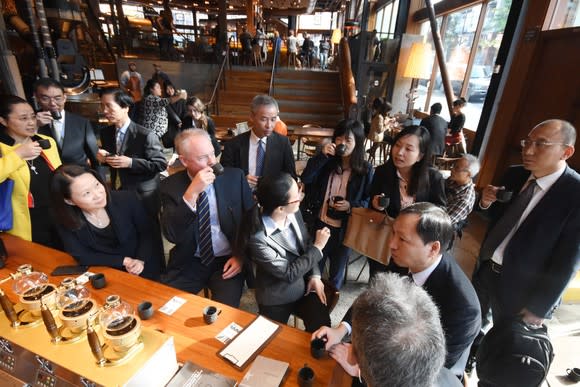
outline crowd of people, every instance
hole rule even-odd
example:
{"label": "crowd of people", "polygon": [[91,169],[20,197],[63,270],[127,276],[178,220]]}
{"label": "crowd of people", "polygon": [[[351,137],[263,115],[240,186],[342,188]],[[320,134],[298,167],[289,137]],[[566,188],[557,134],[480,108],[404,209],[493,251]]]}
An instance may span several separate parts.
{"label": "crowd of people", "polygon": [[[266,95],[255,96],[250,107],[251,130],[224,143],[223,153],[215,138],[215,127],[201,100],[176,91],[168,79],[147,81],[142,104],[145,114],[134,114],[134,82],[122,83],[123,89],[105,89],[101,95],[102,110],[111,126],[101,129],[99,147],[89,122],[63,109],[67,97],[59,82],[40,79],[35,86],[35,98],[41,110],[37,113],[27,101],[13,95],[0,98],[0,183],[13,179],[12,203],[13,225],[6,233],[69,252],[80,264],[109,266],[193,293],[210,288],[212,299],[238,308],[245,283],[254,289],[260,314],[285,324],[292,313],[303,318],[307,332],[326,341],[326,348],[348,373],[370,386],[401,385],[418,386],[457,385],[487,323],[490,309],[495,324],[517,318],[536,326],[551,317],[568,282],[580,267],[580,219],[580,177],[566,162],[573,154],[577,130],[568,122],[556,119],[541,122],[521,141],[523,165],[510,168],[499,186],[486,186],[478,197],[473,181],[480,169],[476,157],[466,154],[457,160],[447,180],[430,164],[436,148],[430,130],[418,124],[406,127],[393,137],[388,160],[375,169],[365,158],[365,131],[362,122],[346,119],[337,124],[331,140],[309,161],[299,179],[289,138],[274,131],[280,111],[276,100]],[[389,245],[392,257],[388,266],[371,260],[372,286],[358,298],[340,324],[331,328],[324,278],[339,290],[343,284],[350,251],[343,243],[349,216],[355,207],[371,208],[394,218]],[[474,207],[492,214],[472,283],[455,261],[452,245]],[[168,128],[167,107],[183,113],[167,144],[174,148],[183,170],[161,180],[168,164],[161,142]],[[161,235],[174,245],[166,262],[163,252]],[[508,201],[498,194],[504,189],[514,194]],[[129,80],[137,70],[129,64]],[[343,342],[350,333],[353,344]],[[108,182],[102,169],[108,167]],[[385,105],[377,113],[385,116]]]}

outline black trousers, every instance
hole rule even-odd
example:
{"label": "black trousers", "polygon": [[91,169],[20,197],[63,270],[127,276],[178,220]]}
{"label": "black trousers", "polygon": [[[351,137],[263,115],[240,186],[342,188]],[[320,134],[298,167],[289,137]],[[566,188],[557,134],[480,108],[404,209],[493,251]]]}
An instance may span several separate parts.
{"label": "black trousers", "polygon": [[259,305],[259,313],[264,316],[281,323],[286,324],[291,314],[294,314],[302,318],[307,332],[313,332],[322,326],[330,326],[330,319],[328,307],[321,302],[318,296],[314,292],[309,294],[292,303],[277,305]]}

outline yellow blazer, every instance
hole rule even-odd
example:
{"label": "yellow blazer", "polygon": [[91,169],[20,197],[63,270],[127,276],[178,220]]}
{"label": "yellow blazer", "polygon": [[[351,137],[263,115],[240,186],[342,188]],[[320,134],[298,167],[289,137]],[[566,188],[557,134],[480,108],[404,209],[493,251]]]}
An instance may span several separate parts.
{"label": "yellow blazer", "polygon": [[[0,142],[0,184],[7,179],[14,179],[14,188],[12,196],[13,222],[13,228],[6,232],[26,240],[31,240],[32,236],[30,214],[28,207],[30,192],[29,193],[30,181],[30,171],[25,160],[22,159],[13,151],[21,145],[19,144],[12,146]],[[51,144],[50,148],[42,151],[40,157],[44,157],[52,170],[61,165],[61,162],[55,141],[50,137],[38,134],[37,136],[49,140]]]}

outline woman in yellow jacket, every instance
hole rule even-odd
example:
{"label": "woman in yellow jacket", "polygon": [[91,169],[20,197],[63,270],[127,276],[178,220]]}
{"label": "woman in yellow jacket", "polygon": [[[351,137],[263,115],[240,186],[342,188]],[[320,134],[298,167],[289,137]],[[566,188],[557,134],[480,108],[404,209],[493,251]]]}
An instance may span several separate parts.
{"label": "woman in yellow jacket", "polygon": [[15,236],[53,247],[60,247],[59,240],[49,212],[49,183],[53,170],[61,164],[56,144],[52,138],[37,134],[36,118],[33,108],[23,99],[16,96],[9,95],[0,97],[0,184],[10,178],[15,182],[12,197],[13,225],[12,229],[4,231]]}

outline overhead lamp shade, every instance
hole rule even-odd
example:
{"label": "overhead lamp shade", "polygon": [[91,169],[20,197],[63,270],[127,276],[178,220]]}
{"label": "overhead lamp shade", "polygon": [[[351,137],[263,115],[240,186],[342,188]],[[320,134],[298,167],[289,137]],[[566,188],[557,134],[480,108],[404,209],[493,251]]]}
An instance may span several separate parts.
{"label": "overhead lamp shade", "polygon": [[331,40],[332,43],[335,44],[339,44],[342,36],[341,30],[339,29],[334,29],[332,33]]}
{"label": "overhead lamp shade", "polygon": [[403,77],[409,78],[428,79],[431,74],[431,66],[430,59],[432,54],[431,45],[427,43],[417,42],[412,44],[411,49],[405,69]]}

